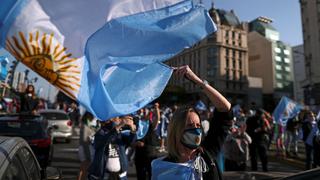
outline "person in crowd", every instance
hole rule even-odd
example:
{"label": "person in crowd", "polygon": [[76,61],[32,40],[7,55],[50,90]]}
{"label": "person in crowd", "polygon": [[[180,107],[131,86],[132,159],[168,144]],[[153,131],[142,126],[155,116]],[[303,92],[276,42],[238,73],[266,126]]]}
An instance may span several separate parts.
{"label": "person in crowd", "polygon": [[78,178],[78,180],[86,180],[87,178],[87,170],[92,160],[92,156],[94,152],[92,144],[93,142],[93,138],[95,131],[90,127],[89,126],[90,123],[94,118],[92,114],[88,112],[87,112],[83,115],[82,120],[82,122],[80,126],[80,134],[79,145],[79,149],[78,154],[79,152],[80,166],[80,170]]}
{"label": "person in crowd", "polygon": [[236,120],[238,121],[234,121],[235,125],[231,132],[232,133],[227,136],[226,142],[224,146],[225,168],[226,171],[245,171],[247,166],[246,163],[249,159],[249,145],[252,141],[250,136],[246,133],[246,124],[245,120]]}
{"label": "person in crowd", "polygon": [[275,133],[274,130],[275,125],[274,120],[270,113],[266,111],[264,111],[264,116],[268,123],[270,128],[268,134],[269,134],[269,138],[268,147],[267,145],[268,150],[269,150],[272,143],[273,138]]}
{"label": "person in crowd", "polygon": [[176,73],[182,77],[185,77],[190,80],[203,89],[204,92],[213,104],[215,107],[213,118],[207,137],[202,141],[201,123],[200,118],[196,111],[193,107],[182,107],[177,110],[169,124],[168,135],[168,155],[159,159],[155,159],[152,163],[152,180],[173,179],[208,179],[213,180],[222,178],[218,165],[216,162],[216,158],[220,151],[231,126],[231,122],[233,118],[230,109],[231,105],[220,93],[206,82],[200,79],[197,75],[193,73],[189,66],[182,66],[177,68],[176,69]]}
{"label": "person in crowd", "polygon": [[[37,108],[39,103],[39,100],[35,93],[35,89],[33,85],[32,84],[28,84],[24,92],[18,91],[16,91],[12,89],[12,92],[19,96],[20,100],[20,112],[28,112],[34,114],[38,113],[37,112]],[[21,85],[20,88],[20,90],[24,88],[24,85]]]}
{"label": "person in crowd", "polygon": [[74,126],[77,127],[79,126],[80,115],[80,111],[76,102],[72,102],[69,109],[68,108],[68,113],[71,120]]}
{"label": "person in crowd", "polygon": [[65,102],[56,102],[54,106],[54,109],[61,110],[67,113],[69,112],[70,108],[69,108],[67,103]]}
{"label": "person in crowd", "polygon": [[[291,152],[296,158],[298,155],[298,136],[300,125],[299,119],[298,116],[295,116],[295,117],[288,119],[286,126],[286,140],[285,144],[286,154],[287,157],[291,157]],[[291,150],[291,146],[293,147]],[[292,149],[292,153],[291,151]]]}
{"label": "person in crowd", "polygon": [[317,123],[316,131],[315,133],[313,142],[314,154],[313,152],[314,162],[314,166],[316,167],[320,167],[320,121],[318,118]]}
{"label": "person in crowd", "polygon": [[164,111],[161,110],[160,113],[160,124],[158,125],[158,129],[160,129],[160,147],[159,152],[161,153],[166,151],[165,144],[165,143],[167,136],[167,130],[169,122],[169,120]]}
{"label": "person in crowd", "polygon": [[264,110],[260,109],[259,108],[256,112],[254,116],[248,118],[246,123],[247,125],[247,131],[248,135],[252,138],[252,142],[249,146],[249,152],[251,160],[251,170],[253,171],[257,171],[257,151],[258,153],[262,164],[262,168],[264,172],[268,171],[268,164],[267,151],[269,140],[270,125],[264,113]]}
{"label": "person in crowd", "polygon": [[[96,133],[94,137],[94,155],[93,160],[88,169],[88,179],[91,180],[104,179],[105,174],[109,180],[123,180],[127,179],[128,161],[127,157],[125,153],[125,149],[135,140],[136,134],[136,127],[133,122],[133,118],[130,116],[125,116],[120,118],[116,117],[106,121],[101,122],[101,127]],[[129,130],[129,134],[123,132],[124,129]]]}
{"label": "person in crowd", "polygon": [[47,109],[47,104],[44,99],[39,99],[39,104],[38,102],[37,110],[40,110]]}
{"label": "person in crowd", "polygon": [[138,180],[142,180],[151,179],[151,162],[159,156],[158,147],[160,146],[159,141],[159,139],[157,135],[157,127],[160,120],[160,113],[159,104],[155,102],[154,107],[154,115],[152,121],[147,113],[144,119],[146,120],[150,120],[151,124],[148,126],[148,130],[146,135],[141,139],[137,140],[134,144],[135,150],[135,162],[137,177]]}
{"label": "person in crowd", "polygon": [[285,138],[285,126],[279,123],[275,123],[274,129],[275,133],[274,134],[276,146],[276,156],[279,157],[284,158],[285,156],[285,144],[284,146]]}
{"label": "person in crowd", "polygon": [[314,153],[313,142],[314,139],[317,126],[317,124],[315,120],[315,116],[313,112],[312,111],[308,111],[304,113],[304,118],[302,126],[303,136],[303,140],[305,144],[305,154],[306,152],[305,166],[306,170],[310,169],[315,167],[313,153]]}

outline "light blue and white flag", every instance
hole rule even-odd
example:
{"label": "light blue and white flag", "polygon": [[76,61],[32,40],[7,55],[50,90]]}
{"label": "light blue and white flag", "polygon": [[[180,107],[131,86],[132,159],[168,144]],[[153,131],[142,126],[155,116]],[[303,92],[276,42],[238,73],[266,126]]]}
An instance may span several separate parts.
{"label": "light blue and white flag", "polygon": [[190,47],[197,42],[216,30],[215,26],[205,8],[199,5],[193,4],[191,0],[50,0],[0,0],[0,44],[6,48],[15,58],[29,67],[72,98],[77,100],[99,119],[104,120],[117,116],[131,113],[139,109],[155,99],[161,94],[172,73],[172,69],[161,63],[180,52],[185,48]]}
{"label": "light blue and white flag", "polygon": [[206,105],[203,103],[205,102],[203,102],[201,100],[197,101],[197,103],[195,105],[195,109],[198,110],[202,111],[206,111],[207,109]]}
{"label": "light blue and white flag", "polygon": [[273,113],[273,117],[275,122],[284,126],[286,126],[287,120],[294,117],[302,110],[303,106],[286,97],[282,97],[280,101],[275,109]]}
{"label": "light blue and white flag", "polygon": [[7,69],[7,65],[9,62],[8,58],[5,56],[0,56],[0,81],[5,81],[6,78],[8,73]]}
{"label": "light blue and white flag", "polygon": [[149,120],[139,120],[138,124],[138,128],[136,134],[137,140],[139,140],[143,138],[144,138],[148,131],[149,130],[150,122]]}

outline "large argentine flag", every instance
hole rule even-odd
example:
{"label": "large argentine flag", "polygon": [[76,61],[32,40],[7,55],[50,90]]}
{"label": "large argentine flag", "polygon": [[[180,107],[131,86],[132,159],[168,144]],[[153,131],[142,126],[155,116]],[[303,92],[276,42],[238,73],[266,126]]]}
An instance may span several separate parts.
{"label": "large argentine flag", "polygon": [[303,106],[302,106],[297,103],[286,97],[282,97],[280,101],[275,109],[273,113],[273,117],[276,123],[286,126],[287,120],[294,117],[302,110]]}
{"label": "large argentine flag", "polygon": [[161,63],[215,31],[215,27],[204,7],[192,4],[190,0],[0,0],[0,43],[17,59],[39,74],[72,98],[76,99],[97,117],[102,120],[116,116],[130,113],[139,109],[159,96],[166,85],[172,73],[172,69]]}

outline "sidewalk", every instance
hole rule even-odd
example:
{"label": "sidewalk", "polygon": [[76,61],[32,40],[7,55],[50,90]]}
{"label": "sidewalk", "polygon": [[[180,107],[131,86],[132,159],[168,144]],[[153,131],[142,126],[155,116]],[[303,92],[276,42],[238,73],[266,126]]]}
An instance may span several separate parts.
{"label": "sidewalk", "polygon": [[268,152],[268,156],[270,161],[276,161],[293,166],[294,167],[304,170],[305,168],[305,150],[304,143],[301,141],[299,141],[298,144],[298,156],[294,156],[293,153],[291,156],[287,157],[285,156],[285,152],[283,156],[277,155],[276,146],[273,141]]}

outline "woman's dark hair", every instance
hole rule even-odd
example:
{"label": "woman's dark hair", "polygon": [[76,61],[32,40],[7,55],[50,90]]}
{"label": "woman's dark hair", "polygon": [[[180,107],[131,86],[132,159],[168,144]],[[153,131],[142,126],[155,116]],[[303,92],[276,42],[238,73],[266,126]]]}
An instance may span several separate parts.
{"label": "woman's dark hair", "polygon": [[[33,85],[29,84],[26,89],[25,92],[26,93],[31,93],[33,96],[34,94],[35,89]],[[28,89],[33,88],[30,90]]]}

